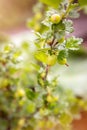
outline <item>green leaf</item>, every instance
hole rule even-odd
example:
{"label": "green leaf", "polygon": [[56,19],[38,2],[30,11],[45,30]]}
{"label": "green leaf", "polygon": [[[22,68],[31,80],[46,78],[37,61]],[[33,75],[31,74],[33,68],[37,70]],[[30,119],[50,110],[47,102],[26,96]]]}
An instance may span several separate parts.
{"label": "green leaf", "polygon": [[28,98],[28,99],[33,100],[37,98],[38,97],[38,93],[37,93],[32,90],[33,88],[29,89],[26,90],[26,94]]}
{"label": "green leaf", "polygon": [[13,67],[10,67],[9,69],[9,73],[12,74],[13,74],[17,73],[18,69]]}
{"label": "green leaf", "polygon": [[31,102],[30,101],[26,108],[26,111],[29,113],[34,113],[36,109],[35,103]]}
{"label": "green leaf", "polygon": [[38,37],[36,38],[41,38],[41,34],[39,32],[35,32],[35,35]]}
{"label": "green leaf", "polygon": [[59,53],[58,57],[57,55],[57,62],[62,65],[68,64],[67,63],[67,59],[66,59],[68,55],[68,54],[67,50],[61,50]]}
{"label": "green leaf", "polygon": [[59,52],[58,59],[62,59],[67,58],[68,54],[67,50],[62,50]]}
{"label": "green leaf", "polygon": [[79,0],[80,5],[83,6],[87,5],[87,0]]}
{"label": "green leaf", "polygon": [[74,31],[73,26],[73,22],[70,20],[65,20],[67,19],[64,20],[65,28],[66,32],[68,33],[72,33]]}
{"label": "green leaf", "polygon": [[80,14],[79,15],[78,10],[74,10],[76,9],[72,10],[69,14],[69,17],[72,18],[79,18]]}
{"label": "green leaf", "polygon": [[60,117],[60,122],[62,125],[66,125],[72,122],[72,116],[68,113],[63,113]]}
{"label": "green leaf", "polygon": [[66,48],[72,50],[78,50],[79,48],[80,43],[81,44],[83,40],[80,38],[75,38],[74,36],[69,38],[68,38],[66,42]]}
{"label": "green leaf", "polygon": [[4,48],[4,52],[7,53],[11,52],[12,50],[12,46],[10,45],[6,45]]}
{"label": "green leaf", "polygon": [[35,58],[41,62],[46,63],[47,61],[47,54],[46,53],[41,51],[37,51],[35,54]]}
{"label": "green leaf", "polygon": [[59,4],[61,1],[62,0],[39,0],[42,2],[45,4],[46,4],[55,8],[57,8]]}
{"label": "green leaf", "polygon": [[21,55],[21,51],[16,51],[13,55],[13,59],[16,59]]}
{"label": "green leaf", "polygon": [[69,14],[68,14],[70,18],[79,18],[80,15],[78,11],[79,5],[79,3],[72,3],[69,8]]}
{"label": "green leaf", "polygon": [[63,37],[65,36],[65,24],[62,22],[61,22],[57,25],[53,25],[52,27],[55,33],[55,37],[58,41]]}
{"label": "green leaf", "polygon": [[50,28],[51,24],[48,18],[42,21],[43,26],[44,25]]}

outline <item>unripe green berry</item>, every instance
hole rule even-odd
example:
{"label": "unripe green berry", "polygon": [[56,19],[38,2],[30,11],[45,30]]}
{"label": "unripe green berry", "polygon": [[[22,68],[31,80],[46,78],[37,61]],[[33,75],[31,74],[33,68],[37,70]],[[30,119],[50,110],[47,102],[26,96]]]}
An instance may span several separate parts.
{"label": "unripe green berry", "polygon": [[22,118],[18,121],[18,125],[21,126],[23,126],[25,122],[25,120],[26,119]]}
{"label": "unripe green berry", "polygon": [[43,72],[41,74],[41,78],[44,78],[46,74],[47,73]]}
{"label": "unripe green berry", "polygon": [[47,98],[47,102],[52,103],[58,101],[59,97],[58,99],[58,96],[56,96],[48,95]]}
{"label": "unripe green berry", "polygon": [[53,14],[51,17],[51,22],[54,24],[58,24],[60,22],[61,18],[59,14]]}
{"label": "unripe green berry", "polygon": [[61,59],[59,59],[58,62],[59,64],[63,65],[67,64],[67,59],[65,58]]}
{"label": "unripe green berry", "polygon": [[56,55],[49,55],[47,58],[47,64],[50,66],[52,66],[56,63],[57,59]]}
{"label": "unripe green berry", "polygon": [[52,103],[53,101],[53,97],[50,95],[48,95],[47,98],[47,102]]}
{"label": "unripe green berry", "polygon": [[25,95],[25,91],[22,89],[18,89],[15,94],[15,97],[24,97]]}

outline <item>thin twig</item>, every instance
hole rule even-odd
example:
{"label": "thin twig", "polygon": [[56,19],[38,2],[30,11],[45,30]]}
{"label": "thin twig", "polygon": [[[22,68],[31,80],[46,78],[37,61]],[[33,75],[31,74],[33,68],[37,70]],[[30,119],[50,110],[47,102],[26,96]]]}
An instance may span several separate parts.
{"label": "thin twig", "polygon": [[47,77],[49,69],[49,65],[47,65],[46,68],[46,73],[44,79],[45,81],[47,78]]}

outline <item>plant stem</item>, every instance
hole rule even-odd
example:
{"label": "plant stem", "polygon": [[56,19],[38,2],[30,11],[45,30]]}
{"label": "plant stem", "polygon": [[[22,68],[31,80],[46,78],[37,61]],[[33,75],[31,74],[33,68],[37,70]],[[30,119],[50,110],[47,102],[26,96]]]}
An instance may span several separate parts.
{"label": "plant stem", "polygon": [[45,74],[46,72],[44,79],[46,81],[49,70],[49,67],[51,66],[47,65],[46,68],[46,70]]}

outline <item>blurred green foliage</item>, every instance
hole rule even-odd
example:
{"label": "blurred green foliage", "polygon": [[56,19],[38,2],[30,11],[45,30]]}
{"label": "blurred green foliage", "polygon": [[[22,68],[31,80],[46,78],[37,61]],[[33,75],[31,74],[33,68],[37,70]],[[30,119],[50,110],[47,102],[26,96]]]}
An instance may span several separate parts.
{"label": "blurred green foliage", "polygon": [[61,1],[62,0],[53,0],[55,1],[49,0],[39,0],[42,2],[50,6],[57,8],[59,4]]}
{"label": "blurred green foliage", "polygon": [[[59,4],[60,4],[62,0],[53,0],[55,1],[51,0],[39,0],[42,2],[50,6],[57,8]],[[85,0],[78,0],[78,2],[79,2],[81,6],[87,5],[87,1]],[[74,0],[69,0],[72,1]]]}
{"label": "blurred green foliage", "polygon": [[87,1],[85,0],[79,0],[80,5],[82,6],[86,6],[87,5]]}

